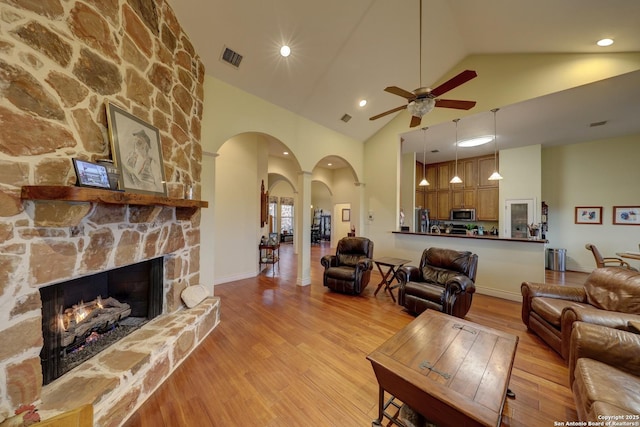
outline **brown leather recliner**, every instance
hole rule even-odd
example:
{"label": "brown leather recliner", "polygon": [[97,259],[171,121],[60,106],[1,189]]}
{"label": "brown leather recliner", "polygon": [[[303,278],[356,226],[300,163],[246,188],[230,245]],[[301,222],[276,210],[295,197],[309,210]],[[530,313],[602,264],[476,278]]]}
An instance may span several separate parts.
{"label": "brown leather recliner", "polygon": [[459,251],[433,247],[424,250],[418,267],[414,266],[405,266],[400,268],[396,275],[399,282],[398,303],[403,306],[411,313],[418,314],[428,309],[432,309],[461,318],[465,317],[470,308],[475,287],[475,282],[478,258],[476,254],[466,251]]}
{"label": "brown leather recliner", "polygon": [[522,302],[522,320],[529,330],[533,331],[567,361],[569,357],[570,339],[572,323],[582,321],[624,330],[629,330],[628,320],[640,321],[640,272],[617,267],[596,268],[587,278],[583,287],[571,287],[525,282],[521,284]]}
{"label": "brown leather recliner", "polygon": [[346,237],[339,240],[336,250],[336,255],[326,255],[321,258],[321,263],[324,268],[323,282],[325,286],[334,291],[352,294],[360,294],[365,288],[369,282],[373,263],[372,259],[373,255],[374,243],[370,239],[362,237]]}
{"label": "brown leather recliner", "polygon": [[570,339],[569,378],[579,420],[585,422],[591,421],[598,422],[607,421],[603,416],[621,416],[617,421],[638,423],[640,411],[640,400],[638,393],[640,386],[640,335],[584,322],[574,322]]}

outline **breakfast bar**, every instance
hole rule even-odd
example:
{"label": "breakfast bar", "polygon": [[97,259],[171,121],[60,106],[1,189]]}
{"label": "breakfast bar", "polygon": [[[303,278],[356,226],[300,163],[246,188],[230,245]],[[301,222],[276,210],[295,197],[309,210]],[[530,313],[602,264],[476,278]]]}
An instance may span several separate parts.
{"label": "breakfast bar", "polygon": [[491,235],[455,235],[443,233],[425,233],[403,232],[393,231],[394,247],[394,256],[413,260],[420,259],[420,255],[425,248],[432,247],[448,248],[461,251],[470,251],[478,255],[478,268],[476,280],[476,292],[505,299],[516,301],[521,301],[520,285],[524,281],[530,281],[544,283],[545,279],[545,257],[546,241],[517,238],[507,238]]}

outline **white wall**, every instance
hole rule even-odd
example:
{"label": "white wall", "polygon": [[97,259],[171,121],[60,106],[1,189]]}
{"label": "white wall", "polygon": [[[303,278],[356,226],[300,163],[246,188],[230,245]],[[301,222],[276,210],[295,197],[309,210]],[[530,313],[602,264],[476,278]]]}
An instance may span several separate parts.
{"label": "white wall", "polygon": [[[612,206],[640,206],[640,135],[633,135],[610,140],[598,141],[548,148],[542,151],[542,169],[543,197],[549,206],[549,246],[567,249],[567,269],[589,272],[596,266],[593,257],[584,247],[586,243],[594,243],[604,256],[615,256],[615,252],[628,251],[637,251],[640,243],[640,226],[626,225],[612,225]],[[574,224],[575,206],[603,206],[602,225]],[[640,261],[626,260],[639,269]]]}

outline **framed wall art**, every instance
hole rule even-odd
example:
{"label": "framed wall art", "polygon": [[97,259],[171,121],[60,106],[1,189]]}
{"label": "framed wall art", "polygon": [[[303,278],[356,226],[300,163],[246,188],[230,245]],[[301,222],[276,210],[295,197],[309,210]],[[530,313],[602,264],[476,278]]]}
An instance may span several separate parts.
{"label": "framed wall art", "polygon": [[350,209],[342,209],[342,222],[349,222],[350,220]]}
{"label": "framed wall art", "polygon": [[618,225],[640,225],[640,206],[613,206],[613,224]]}
{"label": "framed wall art", "polygon": [[153,194],[163,196],[167,196],[164,170],[164,166],[159,132],[157,128],[107,101],[106,106],[109,135],[114,165],[120,170],[119,188],[131,192]]}
{"label": "framed wall art", "polygon": [[575,208],[575,224],[602,224],[602,207],[585,207],[579,206]]}
{"label": "framed wall art", "polygon": [[77,179],[77,186],[92,187],[110,189],[110,185],[106,166],[74,158],[72,159]]}

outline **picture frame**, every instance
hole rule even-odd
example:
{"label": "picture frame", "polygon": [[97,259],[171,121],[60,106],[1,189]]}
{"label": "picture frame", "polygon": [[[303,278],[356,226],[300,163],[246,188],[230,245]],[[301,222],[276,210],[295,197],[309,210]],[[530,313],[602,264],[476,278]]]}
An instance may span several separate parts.
{"label": "picture frame", "polygon": [[350,209],[342,209],[342,222],[349,222],[350,220]]}
{"label": "picture frame", "polygon": [[640,225],[640,206],[613,206],[613,225]]}
{"label": "picture frame", "polygon": [[76,185],[84,187],[92,187],[96,188],[111,189],[107,170],[105,166],[95,163],[74,158],[72,160],[77,179]]}
{"label": "picture frame", "polygon": [[167,193],[159,129],[110,102],[106,102],[106,107],[109,138],[114,165],[120,170],[119,188],[125,191],[137,193],[151,194],[166,197]]}
{"label": "picture frame", "polygon": [[602,225],[602,212],[603,208],[600,206],[575,206],[575,218],[574,220],[575,224],[583,224]]}

